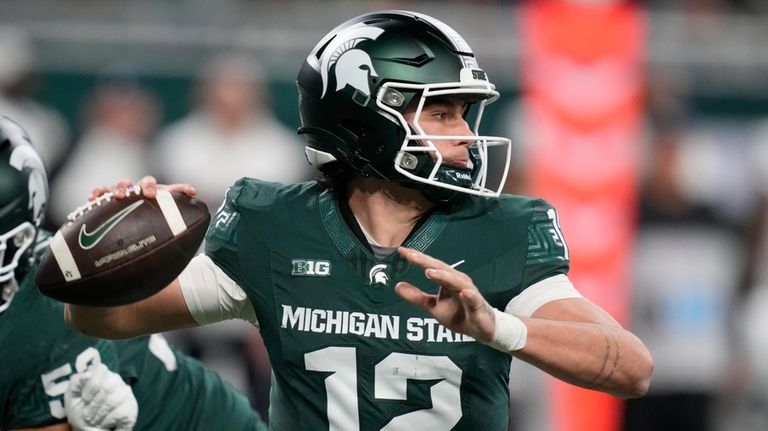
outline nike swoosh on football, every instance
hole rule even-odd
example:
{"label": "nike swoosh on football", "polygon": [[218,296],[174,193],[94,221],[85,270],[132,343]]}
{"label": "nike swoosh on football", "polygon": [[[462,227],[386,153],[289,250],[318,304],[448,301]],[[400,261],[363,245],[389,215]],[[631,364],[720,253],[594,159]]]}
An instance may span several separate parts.
{"label": "nike swoosh on football", "polygon": [[101,241],[104,237],[109,232],[121,221],[137,208],[145,201],[139,200],[115,214],[91,232],[87,232],[85,223],[82,225],[80,230],[78,239],[80,247],[85,250],[87,250],[93,247]]}

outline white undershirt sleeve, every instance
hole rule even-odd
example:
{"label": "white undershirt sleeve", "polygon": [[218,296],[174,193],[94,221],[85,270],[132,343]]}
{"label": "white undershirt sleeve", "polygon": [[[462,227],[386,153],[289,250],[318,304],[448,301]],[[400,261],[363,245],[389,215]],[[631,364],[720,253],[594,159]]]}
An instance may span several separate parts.
{"label": "white undershirt sleeve", "polygon": [[551,301],[572,298],[582,298],[582,296],[575,288],[567,276],[563,274],[558,274],[535,283],[524,290],[510,301],[505,308],[504,312],[517,316],[530,317],[539,307]]}
{"label": "white undershirt sleeve", "polygon": [[247,321],[258,327],[258,321],[250,300],[244,290],[205,254],[200,254],[194,257],[178,277],[184,299],[194,320],[200,325],[218,322],[224,320],[239,319]]}

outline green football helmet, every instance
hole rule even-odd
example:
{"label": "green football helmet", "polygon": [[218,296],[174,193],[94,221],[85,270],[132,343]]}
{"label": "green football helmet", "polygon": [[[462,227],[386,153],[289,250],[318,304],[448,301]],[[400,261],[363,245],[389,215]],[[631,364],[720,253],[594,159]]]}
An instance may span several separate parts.
{"label": "green football helmet", "polygon": [[28,268],[33,258],[39,230],[43,221],[48,195],[48,185],[45,166],[41,158],[32,145],[28,135],[15,121],[0,115],[0,313],[7,309],[18,287],[18,281]]}
{"label": "green football helmet", "polygon": [[[311,164],[322,171],[334,161],[362,175],[394,181],[419,190],[433,201],[446,202],[463,193],[491,197],[499,195],[506,179],[510,161],[510,139],[480,135],[478,131],[485,107],[498,99],[499,95],[483,70],[479,68],[472,50],[459,34],[443,22],[423,14],[405,11],[380,11],[354,18],[340,25],[325,36],[310,53],[300,70],[297,81],[300,97],[301,127],[298,132],[307,136],[306,156]],[[433,98],[459,97],[469,104],[464,118],[472,126],[474,137],[427,135],[417,121],[425,102]],[[444,164],[434,141],[469,140],[469,165],[465,168]],[[500,163],[490,163],[489,147],[500,147],[504,155]],[[411,104],[416,107],[415,120],[409,125],[403,114]],[[493,187],[487,184],[489,177],[499,182]],[[491,175],[488,167],[496,167],[499,171]]]}

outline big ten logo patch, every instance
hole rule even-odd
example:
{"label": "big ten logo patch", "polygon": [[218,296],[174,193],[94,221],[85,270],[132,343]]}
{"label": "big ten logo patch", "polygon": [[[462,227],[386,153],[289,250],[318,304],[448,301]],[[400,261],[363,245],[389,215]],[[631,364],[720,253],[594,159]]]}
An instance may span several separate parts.
{"label": "big ten logo patch", "polygon": [[305,259],[301,258],[299,259],[291,259],[291,275],[296,276],[313,276],[326,277],[331,275],[331,263],[327,260]]}

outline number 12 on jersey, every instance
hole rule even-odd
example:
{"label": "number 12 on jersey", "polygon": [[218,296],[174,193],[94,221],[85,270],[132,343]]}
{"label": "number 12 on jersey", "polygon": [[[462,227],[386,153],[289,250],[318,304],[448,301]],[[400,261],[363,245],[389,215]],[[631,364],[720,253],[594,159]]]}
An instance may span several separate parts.
{"label": "number 12 on jersey", "polygon": [[[462,375],[462,370],[446,356],[430,356],[401,353],[392,353],[375,365],[375,374],[374,390],[376,399],[389,400],[407,400],[407,380],[443,380],[431,386],[430,393],[433,407],[409,412],[392,418],[381,430],[388,431],[402,431],[418,429],[451,429],[462,417],[460,388]],[[324,372],[334,372],[325,379],[327,398],[327,417],[330,431],[360,430],[358,404],[356,347],[328,347],[304,354],[306,370]]]}

